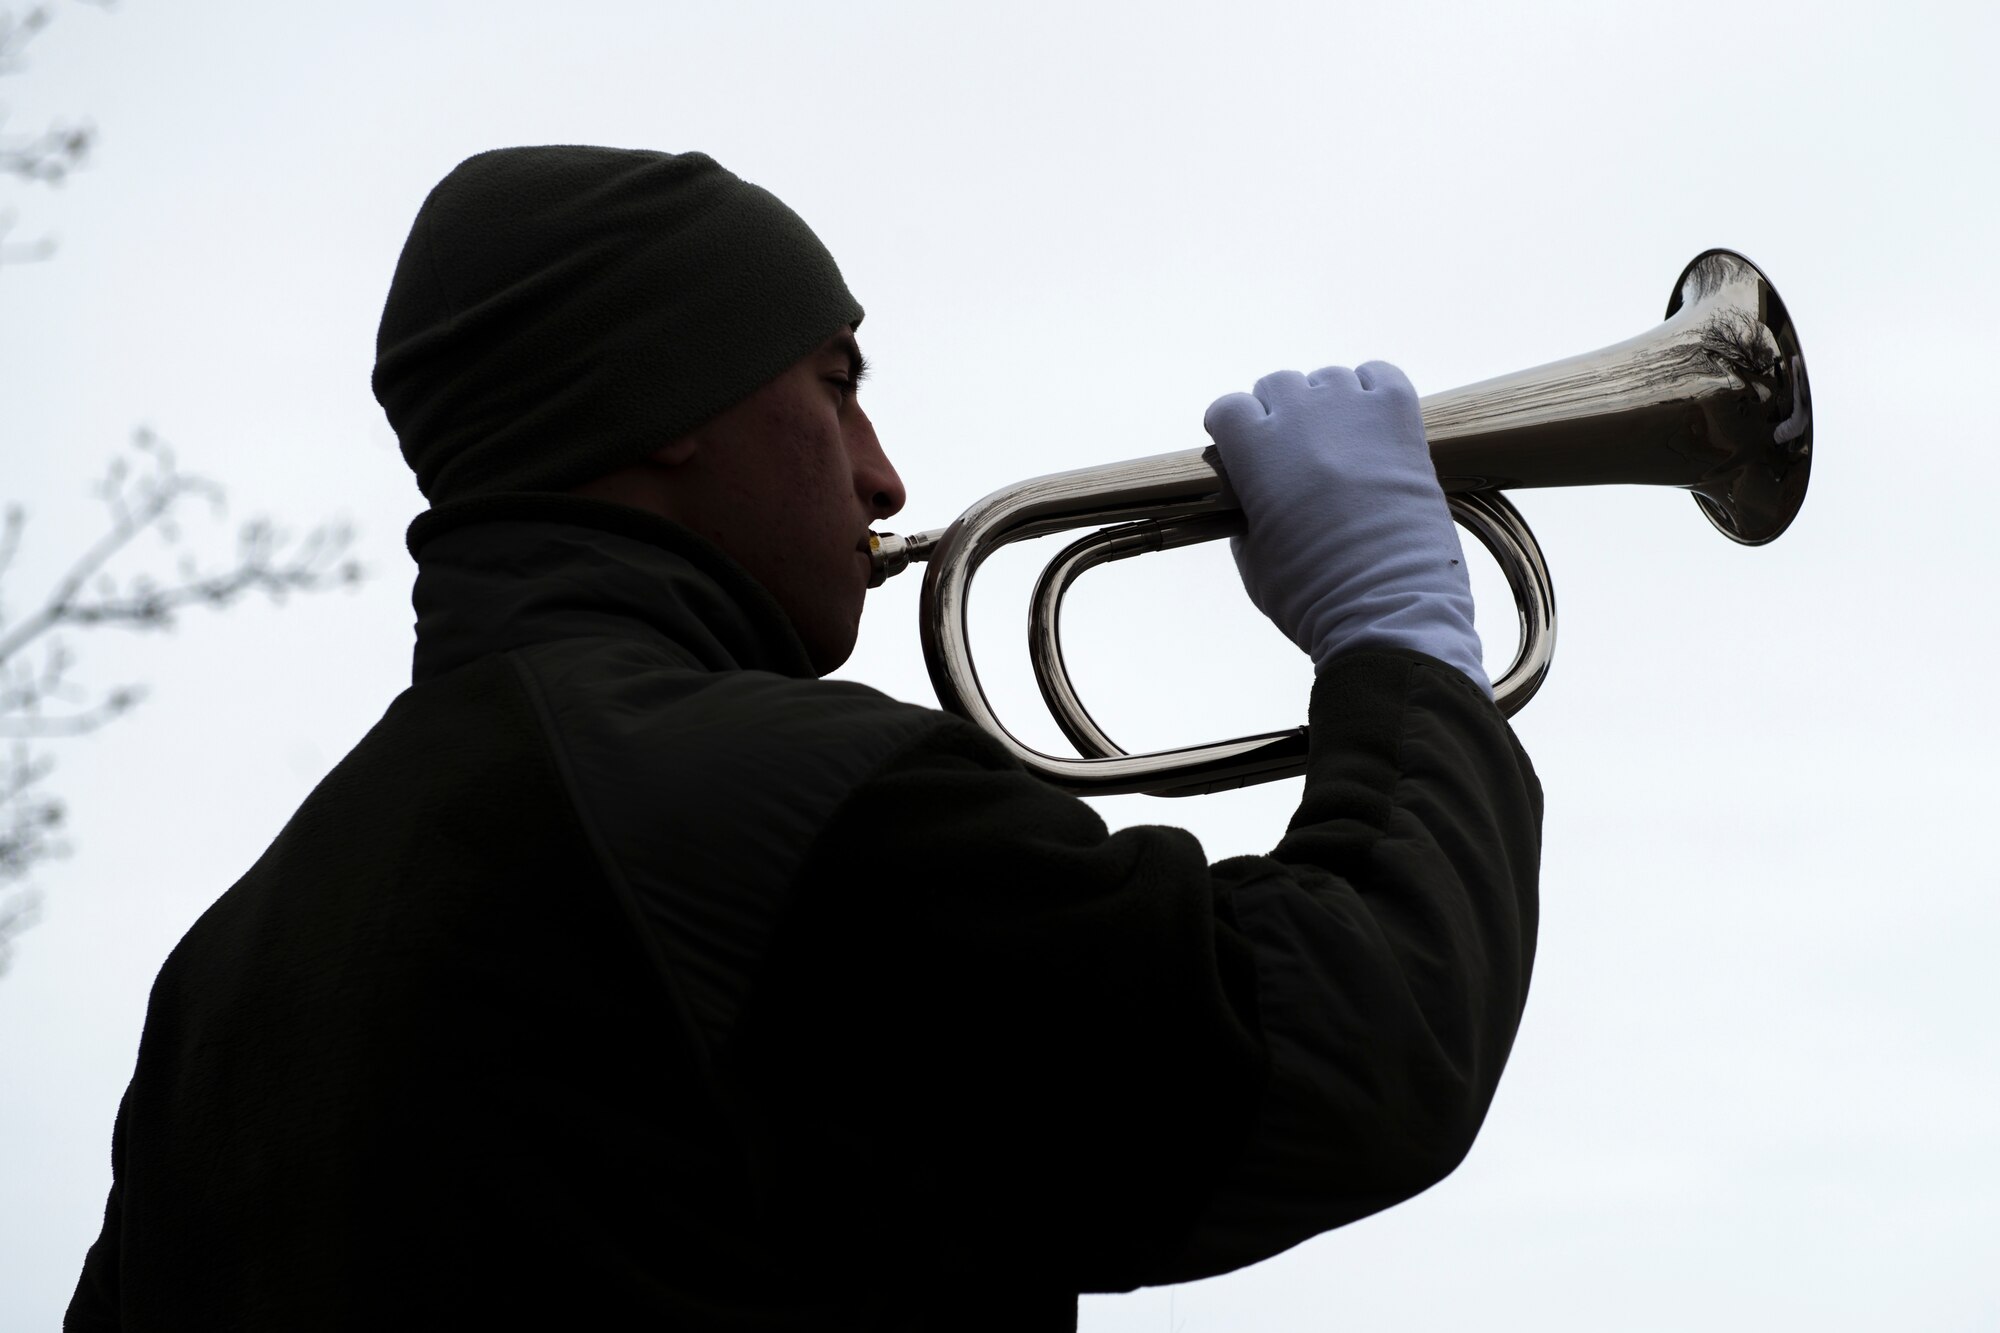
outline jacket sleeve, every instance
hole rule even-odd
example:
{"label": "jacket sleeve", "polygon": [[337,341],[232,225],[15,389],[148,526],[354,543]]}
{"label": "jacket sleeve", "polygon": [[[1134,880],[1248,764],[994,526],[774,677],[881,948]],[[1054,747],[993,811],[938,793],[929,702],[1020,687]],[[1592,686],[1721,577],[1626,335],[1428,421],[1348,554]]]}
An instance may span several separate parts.
{"label": "jacket sleeve", "polygon": [[778,935],[729,1061],[764,1122],[772,1216],[796,1217],[809,1234],[901,1235],[900,1249],[968,1279],[1036,1272],[1076,1290],[1115,1290],[1227,1271],[1411,1196],[1447,1174],[1466,1153],[1492,1097],[1523,1008],[1532,953],[1541,796],[1530,767],[1497,709],[1462,675],[1419,654],[1365,653],[1337,659],[1315,684],[1311,764],[1301,807],[1273,853],[1210,864],[1191,834],[1154,826],[1108,833],[1092,809],[1025,774],[986,736],[954,722],[908,746],[853,792],[813,846],[795,909]]}

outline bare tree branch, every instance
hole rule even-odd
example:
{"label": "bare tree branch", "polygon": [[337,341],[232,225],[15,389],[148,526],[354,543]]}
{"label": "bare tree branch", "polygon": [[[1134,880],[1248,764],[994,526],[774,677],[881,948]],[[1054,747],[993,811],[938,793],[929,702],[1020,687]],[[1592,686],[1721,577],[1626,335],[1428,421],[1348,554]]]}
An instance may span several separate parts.
{"label": "bare tree branch", "polygon": [[[74,657],[59,632],[115,625],[138,630],[171,629],[180,611],[191,606],[227,607],[246,594],[261,592],[273,598],[360,582],[362,569],[347,556],[352,534],[344,523],[325,524],[296,539],[264,519],[240,527],[233,560],[218,567],[181,548],[171,578],[147,570],[121,576],[114,571],[140,537],[150,533],[169,547],[181,546],[181,521],[190,506],[221,518],[224,492],[215,482],[179,471],[172,450],[143,429],[131,441],[139,459],[115,457],[95,491],[106,507],[110,522],[25,616],[9,621],[9,607],[0,603],[0,741],[13,743],[0,764],[0,971],[4,971],[13,939],[37,917],[40,898],[21,884],[39,862],[67,851],[56,836],[66,816],[63,804],[45,789],[54,758],[30,742],[60,741],[97,731],[143,699],[139,686],[87,689],[71,679]],[[85,164],[97,138],[89,121],[57,119],[37,134],[0,135],[0,176],[28,186],[59,186]],[[28,47],[50,26],[64,0],[42,0],[23,9],[0,7],[0,78],[24,69]],[[48,257],[55,248],[52,239],[14,244],[15,210],[0,204],[0,266]],[[0,580],[12,572],[27,528],[23,509],[9,505],[0,516]],[[68,0],[109,10],[113,0]]]}
{"label": "bare tree branch", "polygon": [[[18,551],[20,539],[25,523],[25,511],[17,504],[7,506],[4,516],[0,516],[0,577],[4,577],[6,571]],[[0,608],[0,623],[4,623],[4,610]]]}
{"label": "bare tree branch", "polygon": [[[328,523],[294,539],[266,519],[241,525],[232,562],[215,568],[183,548],[170,579],[145,570],[121,576],[116,568],[138,538],[150,534],[169,547],[183,547],[182,521],[189,507],[219,520],[225,509],[222,488],[207,478],[180,471],[173,450],[150,431],[139,430],[130,444],[134,455],[114,457],[94,491],[107,510],[107,528],[69,565],[29,613],[12,622],[0,606],[0,739],[15,742],[10,759],[0,763],[0,970],[4,970],[9,940],[33,920],[38,899],[12,887],[38,862],[63,850],[54,837],[64,818],[63,806],[40,787],[52,768],[52,758],[24,742],[71,738],[98,730],[136,706],[145,692],[132,684],[96,692],[73,683],[75,658],[59,629],[85,630],[110,625],[140,630],[171,629],[180,611],[193,606],[224,607],[255,591],[281,601],[290,594],[357,585],[364,571],[349,555],[352,533],[345,523]],[[22,545],[27,521],[15,505],[0,516],[0,576],[8,572]]]}
{"label": "bare tree branch", "polygon": [[[128,711],[144,698],[144,689],[136,686],[125,686],[108,691],[103,698],[79,710],[55,717],[42,716],[39,712],[39,695],[20,705],[22,716],[0,716],[0,738],[9,740],[66,738],[91,733]],[[15,704],[15,699],[12,695],[0,700],[0,709]]]}
{"label": "bare tree branch", "polygon": [[[26,135],[0,135],[0,174],[28,183],[59,186],[84,165],[98,135],[92,123],[57,120],[38,133]],[[0,76],[16,74],[26,67],[25,50],[54,20],[56,5],[40,2],[18,14],[11,8],[0,11]],[[56,248],[53,240],[46,237],[24,244],[6,242],[17,222],[12,208],[0,210],[0,266],[48,258]],[[111,7],[111,0],[78,0],[106,10]],[[7,109],[0,105],[0,125],[6,121]]]}
{"label": "bare tree branch", "polygon": [[13,938],[37,919],[41,897],[31,889],[11,889],[5,887],[25,877],[34,864],[67,851],[55,838],[65,814],[60,802],[36,788],[52,767],[52,759],[34,754],[18,744],[0,767],[0,972],[9,962]]}
{"label": "bare tree branch", "polygon": [[[56,835],[64,822],[64,807],[45,787],[55,760],[39,745],[96,732],[139,704],[145,693],[132,684],[95,692],[71,679],[75,658],[59,630],[84,630],[110,624],[143,630],[169,629],[187,606],[227,606],[252,591],[275,598],[360,582],[363,570],[347,556],[352,536],[346,524],[325,524],[295,539],[267,520],[248,522],[236,533],[236,553],[227,565],[201,560],[180,541],[180,521],[192,507],[222,517],[222,488],[210,480],[181,471],[171,450],[146,429],[131,438],[138,459],[117,456],[95,489],[111,521],[23,617],[11,621],[8,606],[0,603],[0,743],[11,743],[0,763],[0,971],[5,971],[13,942],[38,916],[40,896],[23,884],[35,866],[66,851]],[[55,120],[37,134],[0,134],[0,177],[27,186],[60,186],[87,162],[97,131],[88,120]],[[65,0],[41,0],[24,8],[0,8],[0,77],[26,69],[28,47],[53,23]],[[179,548],[171,577],[146,570],[122,576],[114,571],[144,533]],[[51,238],[14,243],[15,209],[0,203],[0,266],[48,257],[55,250]],[[16,503],[0,513],[0,579],[11,573],[26,532],[25,514]],[[108,9],[113,0],[67,0]]]}
{"label": "bare tree branch", "polygon": [[[0,10],[0,75],[16,73],[25,67],[24,53],[28,45],[54,20],[56,5],[49,3],[36,3],[17,16],[12,8]],[[78,0],[95,8],[108,10],[114,7],[116,0]]]}
{"label": "bare tree branch", "polygon": [[[95,138],[95,128],[86,122],[73,125],[58,121],[36,135],[0,138],[0,172],[33,182],[58,185],[83,162]],[[0,11],[0,76],[18,73],[26,66],[25,50],[53,21],[54,7],[47,3],[34,5],[17,17],[11,9]],[[5,119],[5,110],[0,108],[0,121]]]}
{"label": "bare tree branch", "polygon": [[10,10],[0,12],[0,75],[18,72],[23,65],[22,54],[27,46],[48,24],[52,17],[51,7],[45,4],[31,6],[27,12],[18,17]]}
{"label": "bare tree branch", "polygon": [[141,534],[153,530],[170,544],[179,542],[177,508],[190,499],[201,498],[219,515],[223,500],[221,488],[206,478],[179,471],[172,450],[148,430],[136,431],[132,446],[151,462],[150,470],[135,472],[123,458],[115,459],[96,489],[111,514],[110,527],[63,574],[35,611],[10,627],[0,618],[0,665],[8,662],[34,641],[61,625],[90,626],[117,624],[146,629],[172,628],[177,611],[192,605],[226,606],[248,591],[261,591],[280,601],[287,594],[358,583],[363,574],[358,564],[344,557],[353,535],[346,524],[317,527],[295,543],[267,520],[251,520],[239,530],[237,560],[231,568],[203,573],[190,560],[181,562],[178,578],[164,583],[143,572],[121,583],[105,574],[106,566]]}
{"label": "bare tree branch", "polygon": [[4,973],[11,960],[14,938],[39,918],[40,895],[31,888],[8,893],[0,892],[0,973]]}
{"label": "bare tree branch", "polygon": [[38,134],[31,136],[12,136],[0,140],[0,172],[31,182],[59,185],[84,162],[95,140],[97,130],[88,123],[74,125],[56,122]]}

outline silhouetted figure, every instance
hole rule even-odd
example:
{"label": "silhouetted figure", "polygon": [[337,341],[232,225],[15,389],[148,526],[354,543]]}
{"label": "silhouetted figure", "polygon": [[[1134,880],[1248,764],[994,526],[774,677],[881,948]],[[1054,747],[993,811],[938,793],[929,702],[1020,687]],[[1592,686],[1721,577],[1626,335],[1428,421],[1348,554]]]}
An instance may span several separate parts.
{"label": "silhouetted figure", "polygon": [[1211,863],[1190,834],[1158,826],[1109,834],[1093,810],[1024,773],[992,739],[957,718],[822,677],[850,653],[869,573],[865,536],[905,495],[856,396],[862,311],[815,235],[779,201],[701,156],[568,147],[497,150],[461,163],[425,201],[396,272],[381,325],[374,385],[432,507],[414,522],[415,681],[161,969],[114,1143],[115,1185],[66,1323],[73,1330],[513,1327],[708,1330],[1071,1329],[1077,1295],[1225,1272],[1413,1195],[1454,1169],[1481,1124],[1519,1021],[1532,957],[1540,791],[1481,675],[1456,540],[1428,464],[1413,390],[1391,366],[1272,377],[1209,412],[1251,526],[1237,553],[1253,596],[1315,659],[1312,766],[1297,815],[1272,853]]}

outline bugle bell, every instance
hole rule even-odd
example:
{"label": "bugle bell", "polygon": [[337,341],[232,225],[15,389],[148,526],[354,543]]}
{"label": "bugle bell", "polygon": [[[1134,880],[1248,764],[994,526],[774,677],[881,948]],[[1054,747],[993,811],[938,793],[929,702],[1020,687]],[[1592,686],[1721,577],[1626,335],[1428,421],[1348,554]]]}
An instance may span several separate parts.
{"label": "bugle bell", "polygon": [[[1711,249],[1690,262],[1676,281],[1664,322],[1636,338],[1557,362],[1422,398],[1422,419],[1437,471],[1456,518],[1498,560],[1515,598],[1521,633],[1515,659],[1495,685],[1496,703],[1511,717],[1538,691],[1552,659],[1556,618],[1552,585],[1539,545],[1503,491],[1535,487],[1636,484],[1688,488],[1712,525],[1736,542],[1757,546],[1780,536],[1803,503],[1811,462],[1812,420],[1805,366],[1794,326],[1777,292],[1757,267],[1735,252]],[[1306,727],[1134,756],[1112,741],[1083,708],[1062,661],[1059,624],[1061,597],[1081,572],[1110,561],[1229,536],[1242,531],[1242,519],[1210,449],[1194,449],[1034,478],[987,495],[942,531],[873,537],[876,584],[917,562],[928,564],[920,605],[922,645],[941,704],[984,728],[1042,778],[1077,794],[1197,794],[1296,775],[1306,768]],[[1002,725],[981,688],[968,644],[967,605],[973,574],[1000,547],[1029,538],[1085,526],[1097,530],[1066,547],[1043,571],[1030,607],[1030,651],[1044,700],[1082,758],[1046,755],[1024,744]]]}

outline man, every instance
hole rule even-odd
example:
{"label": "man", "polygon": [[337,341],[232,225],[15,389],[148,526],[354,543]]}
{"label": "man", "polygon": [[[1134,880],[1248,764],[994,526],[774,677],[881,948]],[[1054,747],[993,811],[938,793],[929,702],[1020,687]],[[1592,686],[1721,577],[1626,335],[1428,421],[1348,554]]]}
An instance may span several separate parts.
{"label": "man", "polygon": [[1417,1193],[1456,1166],[1485,1114],[1522,1010],[1532,952],[1540,792],[1480,673],[1468,588],[1408,383],[1390,366],[1278,375],[1212,406],[1208,421],[1250,521],[1237,553],[1251,596],[1316,659],[1312,767],[1292,826],[1272,853],[1210,864],[1191,835],[1164,827],[1108,833],[1091,808],[1042,785],[962,720],[821,677],[851,651],[869,572],[865,534],[905,498],[857,396],[861,311],[819,240],[781,203],[700,155],[554,147],[482,153],[450,173],[420,210],[385,306],[374,385],[432,507],[415,521],[416,681],[163,967],[114,1141],[115,1185],[67,1321],[71,1330],[490,1326],[712,1329],[1069,1329],[1077,1295],[1228,1271]]}

